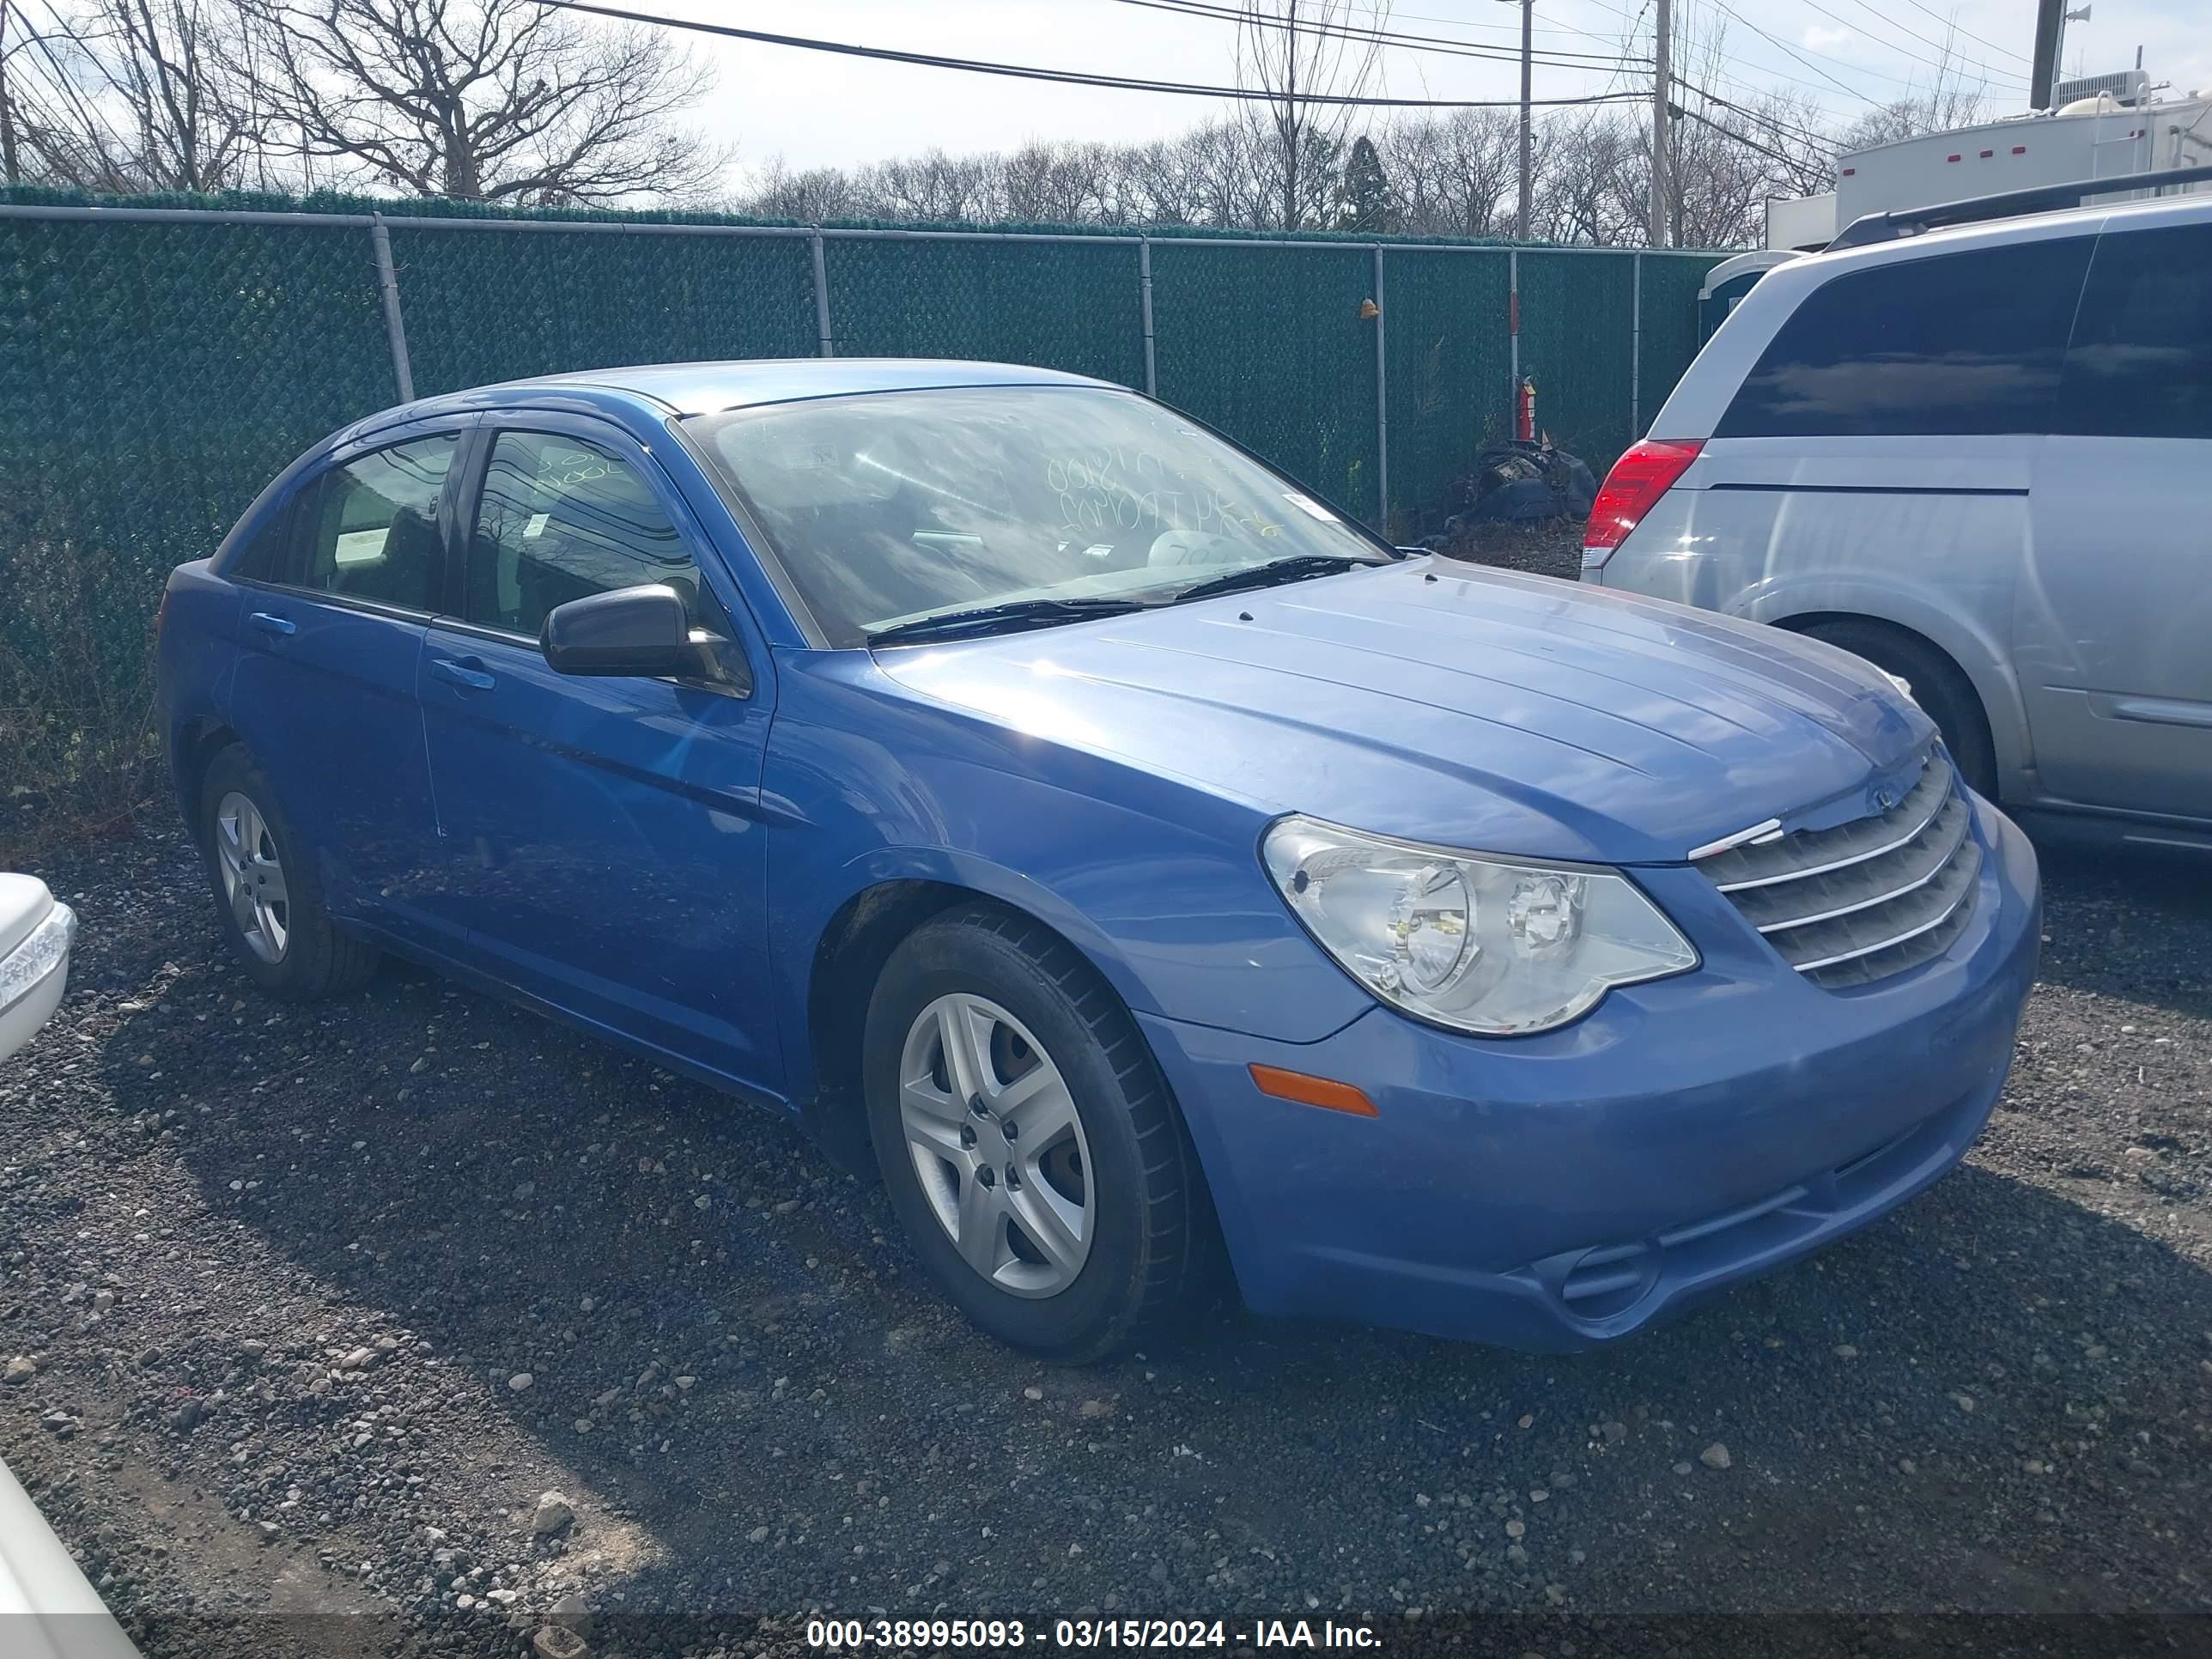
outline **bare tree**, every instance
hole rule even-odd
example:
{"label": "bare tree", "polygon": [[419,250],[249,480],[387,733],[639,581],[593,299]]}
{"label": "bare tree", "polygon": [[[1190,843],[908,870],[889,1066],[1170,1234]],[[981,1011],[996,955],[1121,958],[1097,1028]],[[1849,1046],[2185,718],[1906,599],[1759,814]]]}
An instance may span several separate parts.
{"label": "bare tree", "polygon": [[11,14],[10,0],[0,0],[0,184],[15,185],[22,180],[16,121],[9,86],[9,61],[18,43],[11,37],[10,25],[15,20]]}
{"label": "bare tree", "polygon": [[271,97],[303,160],[332,160],[368,182],[412,194],[544,205],[606,205],[636,198],[694,198],[714,184],[728,156],[670,123],[707,95],[713,76],[659,31],[587,24],[528,0],[243,0],[253,9],[274,71]]}
{"label": "bare tree", "polygon": [[[1462,109],[1444,117],[1403,121],[1388,129],[1382,142],[1407,229],[1420,234],[1504,235],[1511,228],[1508,202],[1516,189],[1517,125],[1513,112],[1500,109]],[[1545,134],[1540,127],[1537,135],[1539,154],[1543,150]]]}
{"label": "bare tree", "polygon": [[36,24],[18,6],[0,8],[0,155],[12,180],[29,172],[49,181],[116,191],[208,191],[269,181],[264,121],[252,96],[250,48],[234,0],[97,0],[67,11],[52,4]]}
{"label": "bare tree", "polygon": [[1356,12],[1351,0],[1244,0],[1238,9],[1237,74],[1240,86],[1261,95],[1243,104],[1244,118],[1261,140],[1279,228],[1292,230],[1325,222],[1334,190],[1335,170],[1354,124],[1355,106],[1318,100],[1361,94],[1377,74],[1388,8],[1384,0]]}
{"label": "bare tree", "polygon": [[1031,141],[1006,156],[1000,169],[1000,189],[1007,216],[1015,220],[1051,222],[1112,222],[1118,217],[1115,198],[1117,181],[1114,152],[1104,144]]}
{"label": "bare tree", "polygon": [[866,169],[859,180],[860,191],[880,216],[951,222],[987,220],[1000,216],[1000,158],[993,155],[956,156],[934,148],[919,156],[893,159]]}
{"label": "bare tree", "polygon": [[810,223],[835,219],[867,216],[869,211],[852,176],[835,167],[793,171],[780,155],[769,161],[757,182],[733,204],[737,211],[765,217],[793,219]]}

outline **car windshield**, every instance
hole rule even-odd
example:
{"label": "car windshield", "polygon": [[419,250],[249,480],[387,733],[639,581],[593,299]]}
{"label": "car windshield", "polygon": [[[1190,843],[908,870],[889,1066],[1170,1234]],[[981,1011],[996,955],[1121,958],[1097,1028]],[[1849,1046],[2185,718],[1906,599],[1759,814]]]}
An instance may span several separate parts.
{"label": "car windshield", "polygon": [[912,390],[808,400],[694,418],[688,425],[751,516],[832,646],[847,647],[925,617],[1010,604],[1028,611],[1027,621],[1077,619],[1083,607],[1021,607],[1026,600],[1164,600],[1196,583],[1285,560],[1325,570],[1329,559],[1379,563],[1389,552],[1288,481],[1171,410],[1128,392],[1087,387],[1005,386]]}

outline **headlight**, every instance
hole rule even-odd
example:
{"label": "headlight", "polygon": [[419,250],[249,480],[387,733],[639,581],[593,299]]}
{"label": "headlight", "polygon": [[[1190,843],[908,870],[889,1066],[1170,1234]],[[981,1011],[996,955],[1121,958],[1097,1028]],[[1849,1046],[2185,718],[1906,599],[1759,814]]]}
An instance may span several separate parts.
{"label": "headlight", "polygon": [[1275,823],[1264,839],[1264,858],[1271,876],[1299,919],[1334,959],[1382,1000],[1416,1016],[1463,1030],[1497,1036],[1537,1032],[1574,1019],[1596,1004],[1608,988],[1680,973],[1697,965],[1697,952],[1644,894],[1621,874],[1589,868],[1505,861],[1397,842],[1295,816]]}
{"label": "headlight", "polygon": [[28,935],[0,961],[0,1011],[3,1011],[28,994],[67,958],[76,926],[75,915],[69,906],[56,902]]}

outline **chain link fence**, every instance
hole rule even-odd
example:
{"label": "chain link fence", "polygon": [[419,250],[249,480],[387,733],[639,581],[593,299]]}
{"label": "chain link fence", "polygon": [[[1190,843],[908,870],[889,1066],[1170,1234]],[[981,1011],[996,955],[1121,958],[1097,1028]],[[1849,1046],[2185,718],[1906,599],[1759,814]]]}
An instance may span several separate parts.
{"label": "chain link fence", "polygon": [[[557,214],[341,198],[104,198],[19,186],[0,191],[0,775],[40,766],[61,744],[68,767],[105,764],[111,737],[93,729],[143,712],[149,623],[168,568],[209,553],[262,484],[326,432],[403,398],[556,370],[661,361],[827,355],[971,357],[1040,364],[1140,387],[1219,428],[1351,514],[1404,540],[1433,529],[1478,449],[1511,432],[1512,387],[1522,374],[1537,383],[1537,424],[1601,471],[1633,440],[1696,351],[1698,287],[1717,255],[1225,234],[765,224],[709,215]],[[0,775],[0,796],[21,793],[24,777]]]}

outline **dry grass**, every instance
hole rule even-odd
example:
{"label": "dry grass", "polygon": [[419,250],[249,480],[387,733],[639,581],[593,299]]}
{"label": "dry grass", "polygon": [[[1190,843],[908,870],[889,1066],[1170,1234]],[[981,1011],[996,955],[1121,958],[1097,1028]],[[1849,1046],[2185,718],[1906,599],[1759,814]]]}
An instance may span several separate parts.
{"label": "dry grass", "polygon": [[112,596],[129,588],[112,558],[64,542],[18,544],[0,563],[0,590],[10,596],[10,611],[0,637],[0,866],[38,859],[67,840],[125,833],[156,793],[152,635],[116,618]]}

